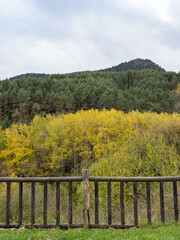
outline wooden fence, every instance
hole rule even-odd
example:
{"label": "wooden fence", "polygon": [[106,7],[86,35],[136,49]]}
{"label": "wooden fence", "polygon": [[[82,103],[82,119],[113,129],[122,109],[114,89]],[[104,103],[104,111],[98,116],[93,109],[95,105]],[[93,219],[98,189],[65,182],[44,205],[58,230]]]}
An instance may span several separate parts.
{"label": "wooden fence", "polygon": [[[143,182],[146,183],[146,196],[147,216],[147,220],[150,225],[151,223],[151,182],[158,182],[159,186],[160,200],[160,210],[161,220],[164,224],[165,220],[164,191],[164,182],[172,182],[173,190],[174,220],[178,222],[178,201],[177,182],[180,181],[180,176],[174,177],[96,177],[90,176],[89,170],[83,170],[82,176],[78,177],[39,177],[17,178],[0,177],[0,182],[7,182],[6,203],[6,219],[4,224],[0,224],[0,227],[7,228],[17,228],[23,225],[27,227],[52,227],[69,228],[67,227],[75,228],[79,227],[90,228],[88,227],[96,228],[105,227],[126,228],[140,225],[139,224],[138,219],[138,196],[137,191],[139,182]],[[74,182],[83,182],[83,204],[82,208],[83,212],[83,216],[82,223],[73,223],[73,207],[72,203],[73,198],[72,183]],[[56,182],[56,224],[51,224],[47,222],[47,200],[48,202],[47,193],[47,183]],[[133,202],[134,222],[131,224],[125,224],[125,213],[124,190],[124,183],[129,183],[127,182],[131,182],[133,186]],[[68,182],[69,184],[68,223],[64,224],[60,223],[60,192],[59,187],[61,182]],[[120,217],[122,222],[118,224],[112,224],[112,210],[111,201],[112,199],[111,194],[112,182],[118,182],[120,189],[120,206],[121,212]],[[11,185],[12,182],[19,182],[19,214],[18,223],[14,224],[10,223]],[[37,224],[35,221],[35,187],[37,182],[43,183],[44,187],[43,220],[43,224]],[[108,216],[107,223],[103,224],[99,222],[99,182],[107,182],[107,206]],[[23,183],[30,182],[31,184],[31,223],[23,223]],[[90,222],[90,181],[94,182],[95,196],[95,222],[93,223]]]}

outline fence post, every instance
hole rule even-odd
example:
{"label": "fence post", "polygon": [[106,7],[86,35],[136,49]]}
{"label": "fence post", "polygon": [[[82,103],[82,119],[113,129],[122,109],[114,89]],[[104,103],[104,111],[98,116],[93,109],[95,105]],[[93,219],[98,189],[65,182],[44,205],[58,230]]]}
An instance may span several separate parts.
{"label": "fence post", "polygon": [[83,183],[83,228],[89,228],[90,224],[90,184],[89,180],[90,174],[90,170],[86,169],[82,171]]}

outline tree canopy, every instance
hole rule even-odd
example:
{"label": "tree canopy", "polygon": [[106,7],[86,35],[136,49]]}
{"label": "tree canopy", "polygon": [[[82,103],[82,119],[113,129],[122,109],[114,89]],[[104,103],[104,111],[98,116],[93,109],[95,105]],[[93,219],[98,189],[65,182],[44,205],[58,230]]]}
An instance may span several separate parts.
{"label": "tree canopy", "polygon": [[179,108],[174,108],[177,99],[174,91],[180,81],[180,74],[172,72],[164,72],[153,70],[142,70],[140,71],[112,72],[90,72],[66,74],[58,74],[50,75],[46,78],[40,78],[32,77],[24,78],[19,78],[13,81],[7,79],[0,82],[0,123],[3,128],[8,127],[13,122],[29,123],[33,118],[37,114],[41,116],[48,114],[68,113],[70,112],[74,113],[81,109],[86,110],[91,109],[91,108],[100,110],[105,108],[108,109],[112,109],[112,108],[126,112],[137,110],[141,112],[149,111],[158,113],[163,112],[171,113]]}

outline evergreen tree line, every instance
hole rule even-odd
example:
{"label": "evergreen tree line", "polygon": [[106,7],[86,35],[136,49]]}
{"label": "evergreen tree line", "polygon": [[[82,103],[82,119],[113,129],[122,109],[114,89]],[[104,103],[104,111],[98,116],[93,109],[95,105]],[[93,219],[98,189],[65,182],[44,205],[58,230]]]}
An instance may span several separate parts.
{"label": "evergreen tree line", "polygon": [[142,59],[139,58],[126,62],[119,64],[119,65],[104,69],[103,69],[99,71],[108,72],[118,72],[132,70],[136,70],[149,69],[161,71],[165,72],[165,69],[161,68],[158,64],[156,64],[150,60],[148,59]]}
{"label": "evergreen tree line", "polygon": [[112,72],[90,72],[66,74],[60,74],[50,75],[45,78],[30,77],[28,78],[23,77],[12,81],[7,79],[0,82],[0,123],[3,128],[10,126],[12,122],[29,123],[35,115],[45,116],[47,114],[70,113],[68,112],[74,113],[81,109],[85,110],[92,109],[112,109],[112,108],[126,112],[137,110],[141,112],[148,111],[160,113],[161,112],[166,112],[171,113],[174,111],[175,99],[173,92],[180,80],[180,74],[172,72],[162,72],[154,70],[140,70],[142,71]]}

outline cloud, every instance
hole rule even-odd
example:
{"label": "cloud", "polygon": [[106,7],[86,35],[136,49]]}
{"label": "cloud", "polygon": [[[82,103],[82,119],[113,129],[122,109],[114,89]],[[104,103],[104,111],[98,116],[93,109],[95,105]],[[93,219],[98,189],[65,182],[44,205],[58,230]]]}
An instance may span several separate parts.
{"label": "cloud", "polygon": [[179,43],[180,35],[179,31],[180,23],[180,19],[178,11],[180,4],[177,0],[172,1],[168,0],[94,0],[32,0],[8,0],[4,1],[0,1],[0,27],[1,31],[0,40],[0,59],[1,63],[0,68],[0,79],[23,73],[30,72],[60,73],[87,70],[93,70],[110,66],[139,57],[151,59],[166,69],[169,70],[179,71],[178,63],[180,54]]}

